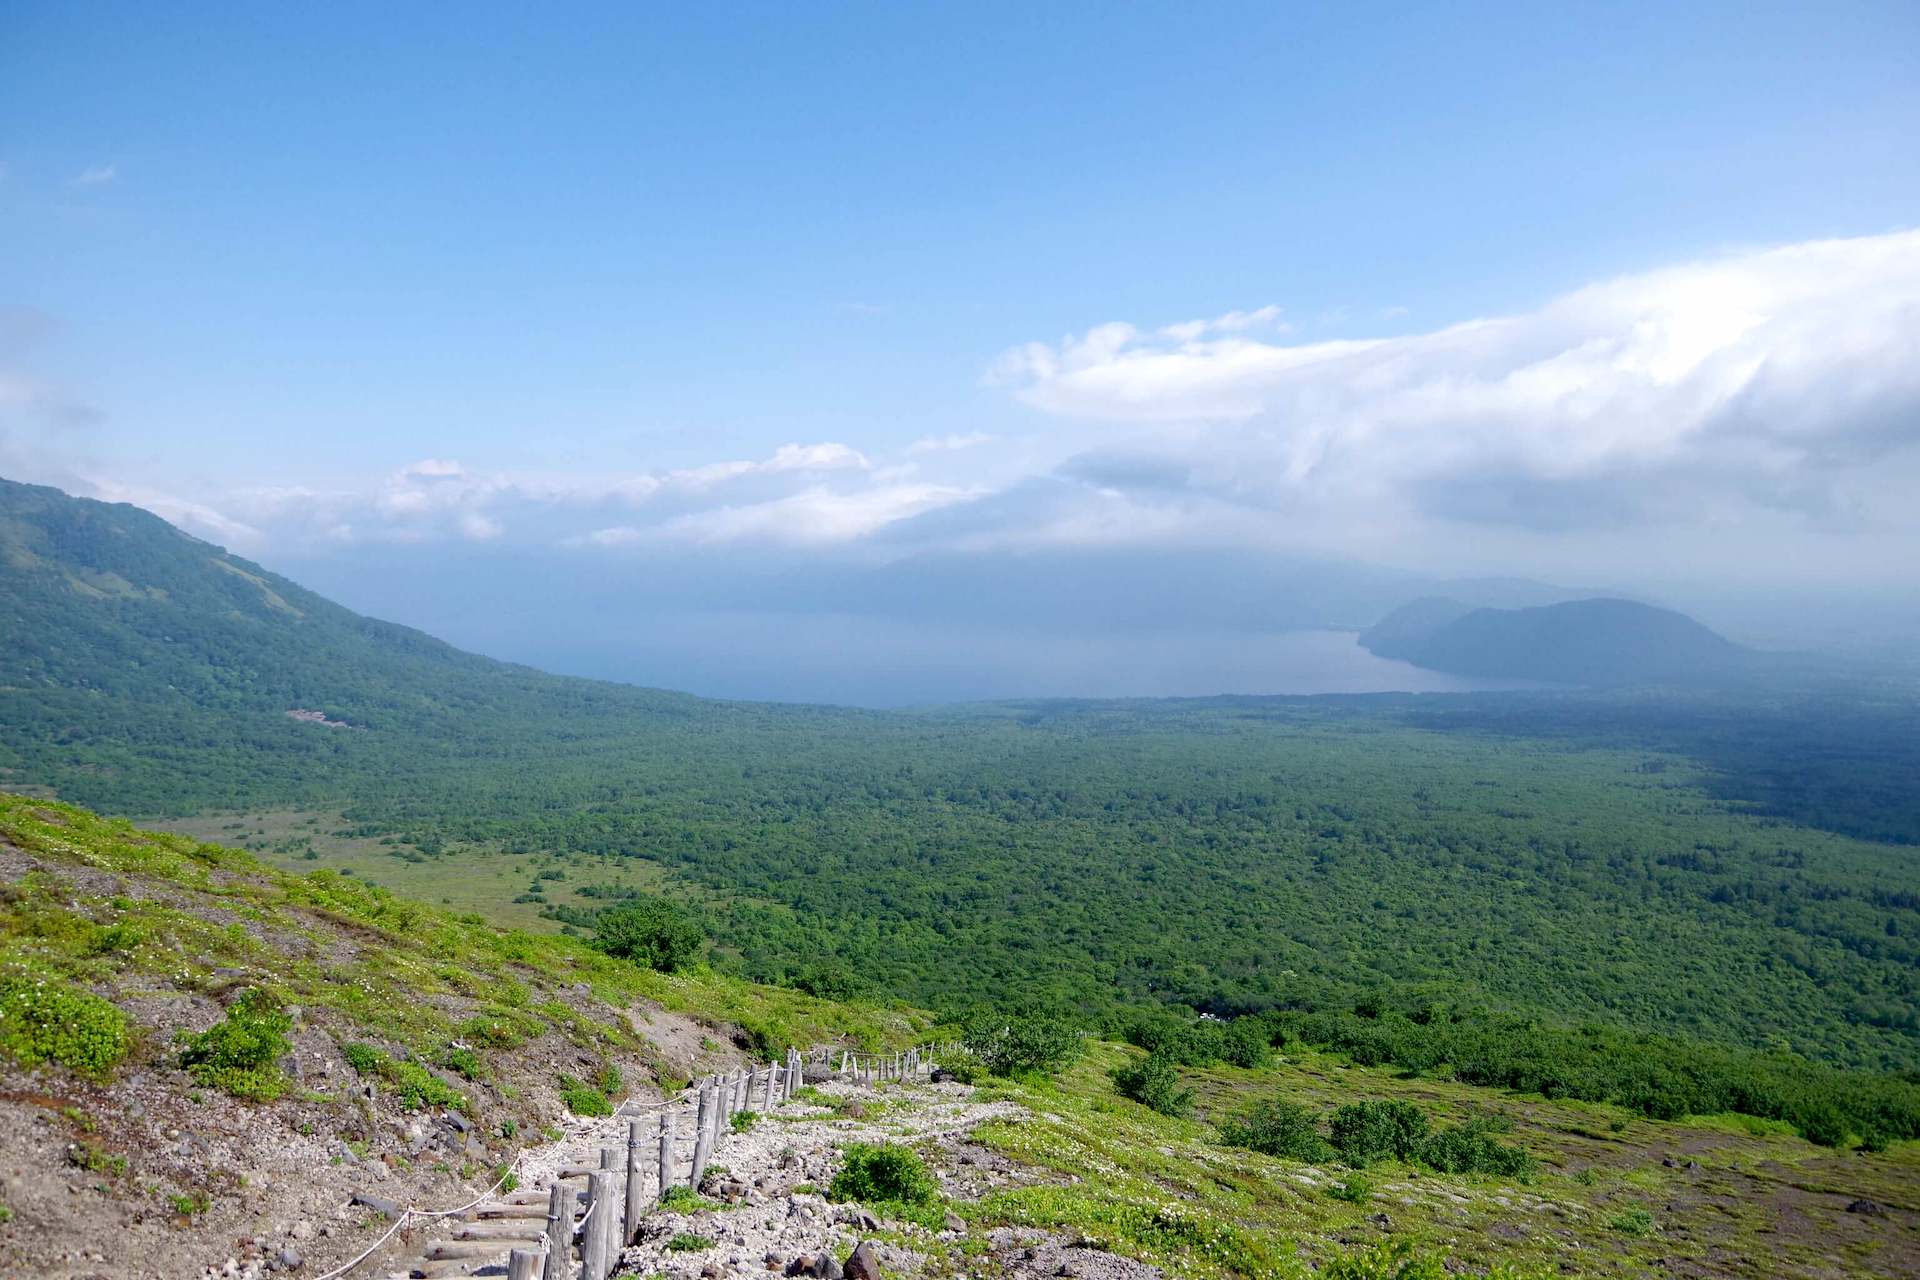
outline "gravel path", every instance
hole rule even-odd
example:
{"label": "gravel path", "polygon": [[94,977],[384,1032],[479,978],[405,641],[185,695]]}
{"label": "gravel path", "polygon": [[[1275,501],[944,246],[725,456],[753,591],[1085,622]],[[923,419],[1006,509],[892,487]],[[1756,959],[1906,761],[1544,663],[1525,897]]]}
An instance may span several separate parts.
{"label": "gravel path", "polygon": [[[842,1150],[850,1144],[892,1142],[912,1145],[953,1142],[988,1120],[1018,1117],[1023,1111],[1009,1102],[972,1103],[970,1086],[885,1084],[876,1090],[832,1082],[815,1086],[823,1096],[872,1108],[868,1119],[828,1107],[791,1103],[744,1134],[730,1136],[713,1158],[726,1174],[709,1174],[705,1191],[720,1207],[649,1215],[637,1243],[623,1252],[622,1272],[684,1280],[765,1276],[825,1255],[832,1264],[818,1264],[814,1273],[839,1274],[839,1262],[880,1225],[855,1206],[829,1204],[820,1193],[840,1167]],[[894,1270],[919,1270],[925,1253],[898,1244],[876,1243],[873,1247],[881,1263]],[[923,1237],[930,1248],[940,1237],[958,1238],[958,1220],[945,1232],[935,1234],[907,1224],[887,1224],[888,1234]],[[710,1248],[675,1249],[669,1243],[692,1244],[692,1236],[713,1242]]]}

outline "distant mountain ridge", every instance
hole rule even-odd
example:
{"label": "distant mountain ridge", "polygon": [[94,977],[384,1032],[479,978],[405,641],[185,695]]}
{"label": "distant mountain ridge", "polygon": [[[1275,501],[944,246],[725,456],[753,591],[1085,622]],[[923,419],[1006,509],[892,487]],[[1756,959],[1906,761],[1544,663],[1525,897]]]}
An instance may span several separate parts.
{"label": "distant mountain ridge", "polygon": [[1757,655],[1679,612],[1624,599],[1594,598],[1519,609],[1477,608],[1449,598],[1424,598],[1400,607],[1360,636],[1360,643],[1373,654],[1452,674],[1588,686],[1689,685],[1724,682],[1749,672]]}

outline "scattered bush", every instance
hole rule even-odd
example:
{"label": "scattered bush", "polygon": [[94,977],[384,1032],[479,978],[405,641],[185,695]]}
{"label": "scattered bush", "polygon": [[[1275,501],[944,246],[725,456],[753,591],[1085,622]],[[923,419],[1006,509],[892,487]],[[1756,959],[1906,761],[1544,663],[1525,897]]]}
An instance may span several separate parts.
{"label": "scattered bush", "polygon": [[953,1047],[942,1053],[935,1065],[939,1069],[944,1070],[956,1082],[969,1085],[975,1084],[985,1072],[978,1059],[962,1047]]}
{"label": "scattered bush", "polygon": [[1181,1088],[1179,1076],[1172,1061],[1156,1053],[1114,1069],[1111,1074],[1117,1089],[1124,1096],[1168,1116],[1183,1117],[1189,1113],[1195,1096],[1193,1090]]}
{"label": "scattered bush", "polygon": [[852,1201],[868,1204],[895,1203],[907,1205],[927,1205],[938,1199],[938,1185],[917,1153],[908,1148],[892,1144],[853,1144],[847,1149],[845,1163],[829,1185],[828,1198],[834,1201]]}
{"label": "scattered bush", "polygon": [[1499,1143],[1491,1136],[1495,1126],[1484,1120],[1474,1120],[1462,1125],[1435,1132],[1420,1144],[1417,1154],[1419,1160],[1437,1171],[1445,1173],[1481,1173],[1525,1181],[1532,1177],[1537,1168],[1537,1160],[1519,1148]]}
{"label": "scattered bush", "polygon": [[1282,1038],[1277,1024],[1267,1015],[1246,1016],[1227,1023],[1216,1019],[1191,1020],[1167,1011],[1153,1011],[1134,1014],[1122,1029],[1125,1040],[1181,1066],[1200,1067],[1222,1062],[1245,1068],[1263,1067],[1270,1059],[1272,1045]]}
{"label": "scattered bush", "polygon": [[103,1173],[118,1177],[126,1173],[129,1163],[124,1155],[106,1153],[90,1143],[77,1143],[69,1146],[67,1153],[69,1163],[88,1172]]}
{"label": "scattered bush", "polygon": [[1608,1221],[1609,1227],[1620,1234],[1635,1238],[1643,1238],[1654,1234],[1657,1227],[1652,1213],[1644,1207],[1633,1207],[1615,1214]]}
{"label": "scattered bush", "polygon": [[448,1045],[441,1055],[441,1065],[470,1081],[478,1079],[482,1072],[481,1062],[474,1050],[463,1045]]}
{"label": "scattered bush", "polygon": [[598,913],[593,920],[593,946],[609,955],[634,962],[659,971],[671,973],[698,959],[707,944],[703,930],[680,908],[666,899],[648,898]]}
{"label": "scattered bush", "polygon": [[1333,1156],[1332,1150],[1319,1132],[1313,1116],[1305,1107],[1284,1099],[1270,1099],[1258,1103],[1237,1119],[1228,1121],[1219,1126],[1222,1143],[1274,1156],[1312,1163],[1325,1162]]}
{"label": "scattered bush", "polygon": [[350,1042],[341,1047],[342,1054],[348,1063],[359,1075],[376,1075],[380,1067],[386,1060],[386,1056],[372,1046],[364,1043]]}
{"label": "scattered bush", "polygon": [[28,1067],[47,1061],[58,1062],[84,1074],[103,1078],[126,1054],[131,1040],[124,1013],[112,1003],[53,977],[19,975],[0,978],[0,1046]]}
{"label": "scattered bush", "polygon": [[87,945],[87,951],[93,955],[102,955],[133,950],[145,939],[138,927],[122,922],[97,928]]}
{"label": "scattered bush", "polygon": [[585,1117],[597,1117],[610,1116],[614,1110],[605,1090],[563,1073],[559,1078],[559,1088],[562,1101],[574,1115]]}
{"label": "scattered bush", "polygon": [[749,1110],[743,1110],[732,1113],[729,1120],[732,1132],[738,1134],[745,1133],[751,1130],[760,1118],[757,1112]]}
{"label": "scattered bush", "polygon": [[[1397,1241],[1379,1247],[1340,1253],[1330,1259],[1314,1275],[1316,1280],[1451,1280],[1453,1274],[1441,1256],[1416,1252],[1410,1241]],[[1498,1263],[1484,1272],[1484,1280],[1547,1280],[1557,1274],[1549,1270],[1523,1270]]]}
{"label": "scattered bush", "polygon": [[210,1197],[203,1192],[174,1193],[168,1197],[169,1202],[176,1214],[189,1217],[206,1211],[211,1205]]}
{"label": "scattered bush", "polygon": [[1227,1064],[1246,1069],[1255,1069],[1266,1066],[1272,1057],[1268,1026],[1257,1018],[1241,1018],[1228,1025],[1221,1035],[1221,1057]]}
{"label": "scattered bush", "polygon": [[1360,1065],[1395,1065],[1419,1073],[1446,1066],[1461,1082],[1546,1096],[1612,1103],[1660,1120],[1728,1112],[1787,1122],[1816,1144],[1836,1146],[1872,1126],[1891,1139],[1920,1138],[1920,1083],[1897,1076],[1843,1071],[1783,1051],[1758,1052],[1602,1027],[1566,1028],[1519,1016],[1421,1009],[1425,1024],[1389,1009],[1370,1019],[1347,1012],[1284,1013],[1265,1015],[1303,1042],[1344,1055]]}
{"label": "scattered bush", "polygon": [[1331,1185],[1326,1193],[1334,1199],[1355,1204],[1362,1204],[1367,1202],[1373,1194],[1373,1186],[1370,1180],[1360,1173],[1355,1173],[1343,1182]]}
{"label": "scattered bush", "polygon": [[684,1214],[714,1207],[714,1203],[701,1196],[691,1187],[684,1184],[676,1184],[661,1195],[659,1205],[662,1210]]}
{"label": "scattered bush", "polygon": [[839,1001],[850,1000],[861,993],[863,985],[857,975],[843,964],[830,961],[812,964],[802,969],[794,976],[792,985],[802,991],[820,998]]}
{"label": "scattered bush", "polygon": [[1330,1126],[1332,1145],[1346,1163],[1357,1169],[1387,1158],[1411,1159],[1428,1133],[1427,1117],[1417,1107],[1402,1101],[1379,1101],[1369,1100],[1342,1106],[1333,1113]]}
{"label": "scattered bush", "polygon": [[666,1250],[676,1252],[692,1252],[708,1250],[714,1247],[715,1241],[697,1234],[682,1232],[674,1235],[664,1245]]}
{"label": "scattered bush", "polygon": [[470,1100],[419,1063],[395,1059],[368,1044],[350,1043],[342,1046],[342,1054],[359,1074],[378,1077],[394,1088],[398,1099],[407,1109],[441,1106],[464,1111],[470,1110]]}
{"label": "scattered bush", "polygon": [[969,1054],[988,1072],[1002,1077],[1026,1073],[1053,1074],[1079,1058],[1084,1046],[1083,1037],[1066,1016],[1036,1007],[1007,1011],[981,1009],[969,1016],[961,1026],[961,1043]]}
{"label": "scattered bush", "polygon": [[198,1034],[183,1033],[177,1038],[182,1047],[178,1062],[197,1082],[252,1101],[267,1102],[284,1094],[287,1081],[277,1062],[291,1050],[288,1034],[293,1020],[269,994],[255,987],[242,992],[228,1007],[223,1021]]}

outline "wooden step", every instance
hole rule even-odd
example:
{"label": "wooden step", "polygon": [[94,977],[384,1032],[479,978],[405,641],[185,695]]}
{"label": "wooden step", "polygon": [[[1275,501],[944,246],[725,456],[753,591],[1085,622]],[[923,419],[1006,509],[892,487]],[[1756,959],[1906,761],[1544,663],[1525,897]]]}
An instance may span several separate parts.
{"label": "wooden step", "polygon": [[545,1237],[544,1229],[501,1223],[463,1225],[454,1232],[453,1238],[459,1240],[497,1240],[513,1242],[525,1240],[543,1241]]}
{"label": "wooden step", "polygon": [[504,1275],[504,1266],[483,1260],[448,1260],[423,1262],[415,1265],[408,1274],[426,1280],[442,1280],[447,1277],[473,1276],[483,1266]]}
{"label": "wooden step", "polygon": [[430,1261],[475,1260],[483,1261],[504,1256],[511,1246],[503,1243],[482,1242],[478,1243],[440,1243],[429,1246],[425,1255]]}

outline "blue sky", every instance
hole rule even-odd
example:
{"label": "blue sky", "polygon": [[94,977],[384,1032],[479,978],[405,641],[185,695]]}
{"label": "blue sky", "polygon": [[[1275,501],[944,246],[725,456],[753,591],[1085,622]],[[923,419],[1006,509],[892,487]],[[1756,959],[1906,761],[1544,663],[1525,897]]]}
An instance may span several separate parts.
{"label": "blue sky", "polygon": [[[14,2],[0,18],[0,472],[139,501],[269,562],[360,561],[401,542],[633,557],[700,548],[824,558],[1069,544],[1255,546],[1448,571],[1627,581],[1655,547],[1688,546],[1662,585],[1737,572],[1895,588],[1920,541],[1895,491],[1915,453],[1909,397],[1920,214],[1920,10],[1911,4],[1459,6],[604,6],[74,6]],[[1431,407],[1467,381],[1508,398]],[[1855,316],[1862,332],[1808,355],[1838,324]],[[1457,337],[1471,322],[1505,324],[1492,339]],[[1645,421],[1688,423],[1648,440]]]}

